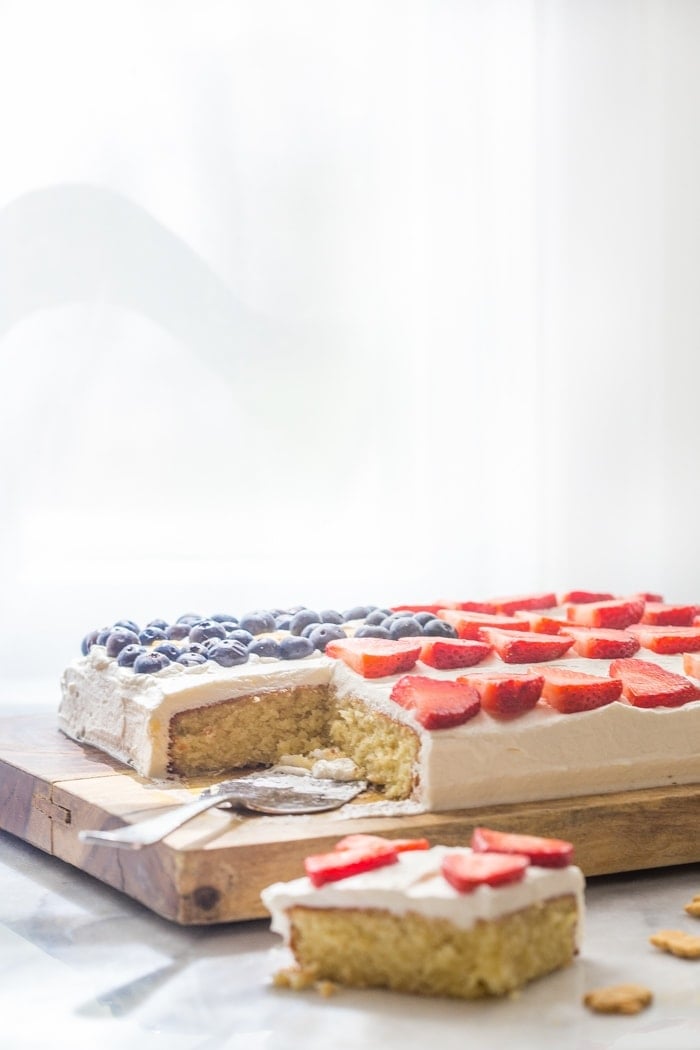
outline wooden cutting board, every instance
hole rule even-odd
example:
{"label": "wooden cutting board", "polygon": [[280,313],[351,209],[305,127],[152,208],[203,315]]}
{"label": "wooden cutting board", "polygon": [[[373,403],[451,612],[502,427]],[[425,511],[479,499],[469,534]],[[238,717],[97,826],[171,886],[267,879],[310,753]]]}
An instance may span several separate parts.
{"label": "wooden cutting board", "polygon": [[159,844],[136,851],[82,845],[77,836],[81,829],[108,828],[142,819],[165,807],[191,799],[194,789],[158,787],[97,750],[68,740],[57,728],[51,714],[0,719],[0,827],[127,894],[164,918],[189,926],[248,920],[267,915],[258,897],[263,886],[302,875],[305,855],[324,851],[349,831],[428,837],[434,844],[465,845],[475,824],[513,831],[565,838],[575,843],[577,861],[587,876],[638,870],[700,861],[700,785],[650,790],[411,816],[342,819],[335,813],[288,817],[251,816],[211,809]]}

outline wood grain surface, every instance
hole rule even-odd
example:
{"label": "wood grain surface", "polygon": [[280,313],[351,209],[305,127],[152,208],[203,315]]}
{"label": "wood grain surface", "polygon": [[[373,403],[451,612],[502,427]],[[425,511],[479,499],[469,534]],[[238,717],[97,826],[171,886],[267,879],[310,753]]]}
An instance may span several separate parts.
{"label": "wood grain surface", "polygon": [[83,845],[77,836],[80,829],[109,828],[140,820],[164,808],[189,800],[202,785],[164,788],[149,781],[95,749],[71,741],[59,731],[51,715],[32,715],[0,720],[0,827],[128,895],[163,917],[185,926],[249,920],[266,916],[259,893],[268,883],[300,876],[306,854],[324,851],[348,831],[427,836],[433,844],[466,845],[474,825],[481,824],[505,830],[565,838],[576,845],[576,861],[589,876],[700,862],[700,784],[540,802],[405,816],[343,818],[334,813],[290,817],[252,816],[210,809],[157,845],[133,851]]}

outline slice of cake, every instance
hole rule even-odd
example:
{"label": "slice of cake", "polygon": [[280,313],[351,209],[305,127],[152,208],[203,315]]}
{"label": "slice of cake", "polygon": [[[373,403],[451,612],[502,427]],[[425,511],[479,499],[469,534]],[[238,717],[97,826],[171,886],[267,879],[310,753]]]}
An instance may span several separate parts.
{"label": "slice of cake", "polygon": [[369,835],[351,835],[340,841],[331,853],[306,858],[306,877],[265,888],[261,897],[272,917],[272,929],[282,935],[297,965],[277,975],[276,984],[297,987],[327,981],[351,987],[374,987],[415,994],[469,999],[503,995],[571,963],[579,949],[584,909],[584,878],[579,868],[571,864],[572,846],[562,841],[476,829],[470,848],[430,847],[425,840],[391,840]]}

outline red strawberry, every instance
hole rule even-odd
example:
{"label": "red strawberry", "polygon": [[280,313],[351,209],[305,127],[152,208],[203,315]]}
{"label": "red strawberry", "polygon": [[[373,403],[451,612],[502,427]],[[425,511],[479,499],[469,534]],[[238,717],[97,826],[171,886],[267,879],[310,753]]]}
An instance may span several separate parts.
{"label": "red strawberry", "polygon": [[692,626],[694,618],[698,610],[697,605],[683,604],[685,605],[646,601],[644,612],[640,622],[644,624],[664,626],[668,625],[677,626]]}
{"label": "red strawberry", "polygon": [[675,627],[653,626],[637,624],[631,625],[628,629],[639,641],[641,646],[659,654],[679,654],[685,652],[700,651],[700,627]]}
{"label": "red strawberry", "polygon": [[622,683],[617,679],[595,676],[560,667],[545,667],[542,671],[544,682],[542,697],[547,703],[561,713],[568,714],[598,708],[619,699],[622,692]]}
{"label": "red strawberry", "polygon": [[475,827],[470,844],[473,850],[480,853],[491,853],[525,855],[533,865],[543,867],[566,867],[572,862],[574,850],[573,845],[565,840],[512,833],[505,833],[483,827]]}
{"label": "red strawberry", "polygon": [[664,599],[662,595],[656,593],[646,592],[637,592],[636,596],[641,598],[646,602],[659,603],[663,603]]}
{"label": "red strawberry", "polygon": [[540,697],[544,682],[542,675],[532,673],[522,674],[511,674],[486,672],[458,678],[458,682],[472,684],[479,694],[482,708],[492,717],[507,719],[517,717],[534,708]]}
{"label": "red strawberry", "polygon": [[524,620],[528,625],[528,629],[536,633],[553,634],[557,634],[563,629],[568,628],[568,621],[556,618],[537,611],[519,611],[515,613],[516,619]]}
{"label": "red strawberry", "polygon": [[337,842],[334,849],[339,850],[357,849],[366,846],[389,843],[397,852],[416,851],[428,850],[431,846],[426,838],[410,838],[388,839],[381,836],[359,833],[354,833],[346,836]]}
{"label": "red strawberry", "polygon": [[480,641],[463,639],[448,639],[433,637],[425,637],[420,639],[421,643],[421,661],[435,668],[442,669],[451,669],[472,666],[481,662],[493,649],[488,643]]}
{"label": "red strawberry", "polygon": [[448,608],[452,608],[467,612],[471,612],[491,614],[495,614],[497,610],[494,604],[489,601],[470,601],[458,601],[450,603],[446,603],[441,607]]}
{"label": "red strawberry", "polygon": [[503,661],[510,664],[548,661],[562,657],[573,646],[573,639],[567,635],[550,635],[531,632],[519,632],[489,628],[482,628],[482,634],[493,646]]}
{"label": "red strawberry", "polygon": [[573,651],[579,656],[594,659],[612,659],[628,657],[637,652],[640,646],[639,640],[632,634],[621,630],[567,625],[561,628],[563,633],[567,634],[574,639]]}
{"label": "red strawberry", "polygon": [[456,630],[460,638],[477,640],[482,637],[480,632],[482,627],[495,627],[512,630],[527,631],[528,623],[514,617],[484,613],[459,611],[448,609],[440,609],[438,617],[451,624]]}
{"label": "red strawberry", "polygon": [[650,708],[659,706],[676,707],[700,698],[700,688],[688,679],[682,676],[666,670],[657,665],[643,660],[633,658],[613,661],[609,669],[610,677],[621,679],[623,686],[623,695],[633,707]]}
{"label": "red strawberry", "polygon": [[505,598],[499,598],[492,600],[498,613],[512,615],[519,610],[538,610],[554,608],[557,604],[557,599],[555,593],[551,592],[546,593],[518,595]]}
{"label": "red strawberry", "polygon": [[317,887],[327,882],[338,880],[386,865],[396,863],[399,852],[388,839],[378,843],[363,844],[359,848],[339,850],[307,857],[305,861],[305,870],[312,884]]}
{"label": "red strawberry", "polygon": [[480,702],[478,692],[468,684],[416,675],[406,675],[394,684],[391,694],[391,699],[404,708],[410,711],[421,725],[428,730],[442,729],[461,725],[476,715],[480,709]]}
{"label": "red strawberry", "polygon": [[461,894],[471,892],[481,885],[495,886],[521,880],[529,864],[527,857],[520,855],[511,855],[492,853],[487,854],[463,851],[446,854],[441,865],[441,872],[446,881]]}
{"label": "red strawberry", "polygon": [[420,654],[421,648],[420,640],[413,638],[407,638],[396,640],[353,637],[332,641],[327,644],[325,651],[327,655],[342,660],[355,671],[366,678],[377,678],[406,672],[414,666]]}
{"label": "red strawberry", "polygon": [[563,593],[559,598],[559,604],[564,605],[571,603],[576,603],[581,604],[611,600],[615,597],[612,593],[604,592],[594,592],[582,590],[573,590]]}
{"label": "red strawberry", "polygon": [[570,604],[566,606],[567,619],[571,622],[587,626],[624,629],[631,624],[639,622],[644,610],[644,599],[640,597],[633,597],[625,599],[618,599],[580,604]]}

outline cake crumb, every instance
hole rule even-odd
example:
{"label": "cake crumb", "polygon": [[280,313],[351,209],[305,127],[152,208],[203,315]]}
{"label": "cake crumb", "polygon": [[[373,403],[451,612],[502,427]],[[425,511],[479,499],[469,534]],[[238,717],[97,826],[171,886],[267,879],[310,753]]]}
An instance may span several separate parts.
{"label": "cake crumb", "polygon": [[288,988],[296,991],[305,990],[313,987],[317,984],[316,969],[291,966],[277,971],[273,976],[273,986],[281,988]]}
{"label": "cake crumb", "polygon": [[325,998],[328,998],[336,994],[338,990],[338,986],[333,982],[329,980],[322,980],[317,982],[315,986],[320,995]]}
{"label": "cake crumb", "polygon": [[696,917],[700,917],[700,894],[696,894],[684,907],[684,910],[690,915]]}
{"label": "cake crumb", "polygon": [[650,943],[659,948],[681,958],[694,959],[700,958],[700,936],[692,935],[680,930],[661,930],[650,937]]}
{"label": "cake crumb", "polygon": [[615,1013],[627,1015],[636,1014],[651,1004],[653,996],[651,991],[644,986],[636,984],[622,984],[596,989],[586,994],[583,998],[583,1004],[593,1011],[603,1013]]}

